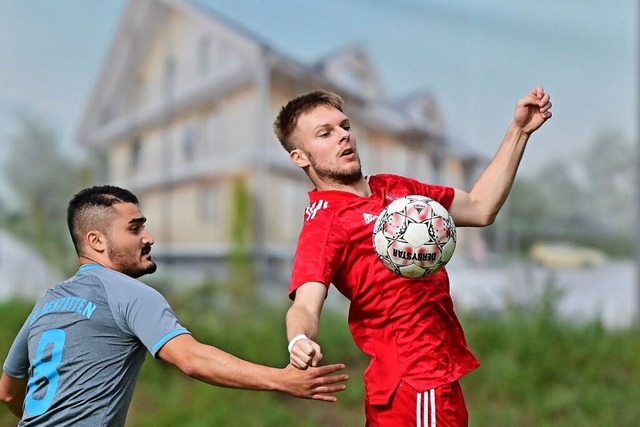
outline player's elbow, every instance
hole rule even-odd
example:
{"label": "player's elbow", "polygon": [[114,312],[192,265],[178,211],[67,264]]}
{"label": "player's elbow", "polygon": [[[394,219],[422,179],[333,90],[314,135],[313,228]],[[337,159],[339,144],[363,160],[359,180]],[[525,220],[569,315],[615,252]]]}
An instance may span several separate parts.
{"label": "player's elbow", "polygon": [[0,388],[0,402],[6,406],[13,414],[19,418],[22,416],[22,405],[24,398],[20,393],[12,393]]}
{"label": "player's elbow", "polygon": [[492,225],[495,221],[497,217],[497,212],[493,213],[491,213],[481,216],[480,216],[477,227],[484,227]]}
{"label": "player's elbow", "polygon": [[199,370],[202,365],[202,359],[203,345],[195,340],[190,334],[183,334],[172,339],[163,346],[159,352],[159,357],[165,361],[173,365],[183,373],[191,377],[198,377]]}
{"label": "player's elbow", "polygon": [[464,216],[454,219],[456,226],[463,227],[485,227],[493,224],[496,220],[497,214],[477,214],[468,217]]}
{"label": "player's elbow", "polygon": [[180,371],[184,373],[186,375],[193,378],[198,378],[198,370],[195,365],[196,364],[190,363],[184,363],[177,366]]}
{"label": "player's elbow", "polygon": [[202,357],[197,354],[192,348],[188,348],[182,353],[181,357],[174,361],[174,365],[182,372],[186,375],[193,378],[199,378],[201,374],[202,369],[201,368],[203,364]]}

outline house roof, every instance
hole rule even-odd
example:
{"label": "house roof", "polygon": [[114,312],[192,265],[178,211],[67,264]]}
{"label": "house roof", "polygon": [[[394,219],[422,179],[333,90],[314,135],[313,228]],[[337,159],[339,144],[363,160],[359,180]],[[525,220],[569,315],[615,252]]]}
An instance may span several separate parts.
{"label": "house roof", "polygon": [[[104,106],[117,103],[134,85],[134,71],[161,30],[171,10],[179,10],[189,18],[210,24],[214,22],[254,46],[266,59],[271,72],[276,71],[295,78],[308,78],[355,101],[361,108],[357,109],[358,117],[372,126],[393,132],[423,134],[441,141],[446,140],[444,123],[433,98],[427,93],[414,93],[402,98],[394,99],[387,98],[382,83],[363,46],[356,43],[342,47],[311,64],[306,64],[282,52],[259,35],[217,12],[209,5],[197,0],[130,0],[124,9],[113,40],[79,126],[77,139],[81,142],[91,141],[90,133],[104,121],[109,123],[108,111]],[[109,138],[110,132],[102,132],[103,137]],[[111,135],[118,135],[118,129],[114,129]]]}

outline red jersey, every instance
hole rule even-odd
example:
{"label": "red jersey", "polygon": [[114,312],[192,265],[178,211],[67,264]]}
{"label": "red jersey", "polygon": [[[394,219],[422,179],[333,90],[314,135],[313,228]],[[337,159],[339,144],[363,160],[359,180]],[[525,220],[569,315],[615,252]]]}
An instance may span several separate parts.
{"label": "red jersey", "polygon": [[296,288],[308,282],[322,282],[328,287],[332,284],[350,300],[349,326],[356,345],[373,359],[365,373],[366,395],[372,404],[386,404],[401,379],[418,390],[428,390],[454,381],[479,366],[479,362],[469,350],[450,295],[448,274],[444,268],[432,275],[421,279],[406,279],[389,272],[377,257],[372,242],[373,227],[378,214],[393,200],[407,195],[416,194],[427,196],[437,201],[448,209],[453,201],[454,188],[424,184],[415,180],[394,175],[375,175],[367,178],[372,192],[371,197],[363,197],[344,191],[311,191],[309,195],[311,204],[307,209],[295,256],[289,297],[294,298]]}

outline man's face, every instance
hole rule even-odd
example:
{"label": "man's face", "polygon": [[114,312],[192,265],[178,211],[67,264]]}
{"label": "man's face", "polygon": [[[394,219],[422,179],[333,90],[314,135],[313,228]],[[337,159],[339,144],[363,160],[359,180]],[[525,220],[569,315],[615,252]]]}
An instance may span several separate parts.
{"label": "man's face", "polygon": [[150,251],[154,241],[152,237],[145,227],[146,218],[141,213],[137,205],[130,203],[118,203],[113,206],[120,214],[113,223],[107,239],[107,250],[113,269],[134,278],[155,272],[157,267],[151,258]]}
{"label": "man's face", "polygon": [[329,187],[353,184],[362,178],[361,163],[357,151],[355,138],[351,133],[350,123],[348,117],[337,109],[327,106],[320,106],[309,112],[301,115],[298,119],[296,130],[293,136],[297,146],[291,153],[294,163],[303,168],[308,168],[308,172],[317,187],[324,187],[323,183]]}

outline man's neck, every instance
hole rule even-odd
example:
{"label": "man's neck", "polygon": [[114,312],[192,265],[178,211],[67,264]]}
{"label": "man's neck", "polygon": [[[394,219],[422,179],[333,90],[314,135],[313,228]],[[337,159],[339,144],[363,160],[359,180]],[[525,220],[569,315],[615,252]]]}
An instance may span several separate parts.
{"label": "man's neck", "polygon": [[328,191],[326,190],[341,191],[348,192],[357,195],[361,197],[369,197],[371,194],[371,189],[367,180],[363,177],[359,179],[359,180],[352,184],[344,184],[332,182],[324,182],[316,183],[315,186],[318,191]]}

